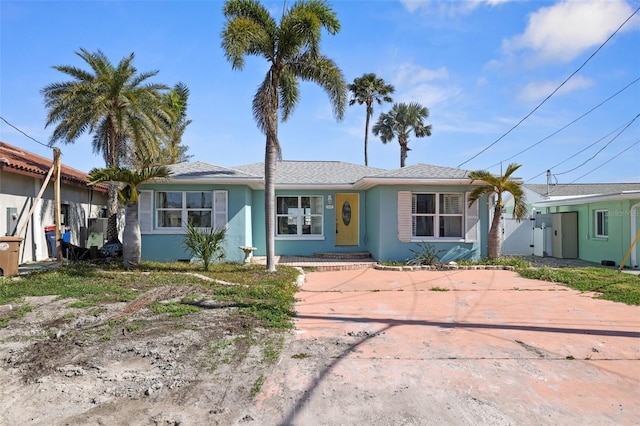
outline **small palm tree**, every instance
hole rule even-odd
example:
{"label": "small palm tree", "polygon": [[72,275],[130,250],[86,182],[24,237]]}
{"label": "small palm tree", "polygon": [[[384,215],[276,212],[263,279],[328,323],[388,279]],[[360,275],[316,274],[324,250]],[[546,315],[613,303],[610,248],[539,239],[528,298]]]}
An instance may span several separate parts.
{"label": "small palm tree", "polygon": [[257,56],[267,60],[269,68],[253,99],[253,114],[259,128],[266,136],[265,163],[265,222],[267,269],[275,272],[275,179],[276,161],[281,155],[278,133],[279,111],[284,122],[288,119],[299,100],[299,80],[314,82],[321,86],[330,98],[336,118],[342,119],[347,99],[346,85],[341,71],[333,61],[320,53],[321,30],[325,29],[332,35],[339,31],[340,24],[335,13],[324,0],[300,0],[284,11],[279,23],[270,15],[268,10],[256,0],[226,0],[223,11],[227,21],[222,32],[222,48],[233,69],[243,69],[245,56]]}
{"label": "small palm tree", "polygon": [[186,233],[183,245],[192,255],[201,260],[205,271],[208,271],[211,262],[222,261],[226,256],[223,245],[226,235],[227,230],[224,226],[218,229],[210,228],[201,229],[187,222],[186,229]]}
{"label": "small palm tree", "polygon": [[382,142],[386,144],[396,138],[400,146],[400,167],[405,167],[405,163],[408,151],[410,151],[408,145],[411,132],[418,138],[431,135],[432,125],[424,125],[424,121],[429,115],[429,109],[417,103],[396,103],[388,113],[382,113],[373,129],[373,133],[381,138]]}
{"label": "small palm tree", "polygon": [[472,171],[468,175],[472,182],[477,180],[485,182],[487,184],[475,188],[469,195],[469,205],[471,205],[481,197],[486,194],[496,194],[497,198],[494,208],[494,215],[489,233],[488,250],[488,257],[492,259],[500,256],[502,243],[501,227],[502,215],[504,207],[503,200],[503,194],[507,193],[511,194],[514,200],[514,205],[513,216],[517,221],[521,221],[527,214],[526,196],[520,183],[510,179],[512,174],[522,166],[513,162],[507,168],[504,175],[497,176],[483,170]]}
{"label": "small palm tree", "polygon": [[[50,145],[60,142],[67,144],[74,143],[84,132],[93,134],[93,151],[103,156],[106,168],[119,167],[122,159],[126,157],[131,144],[137,151],[147,153],[157,153],[159,136],[167,133],[167,124],[173,121],[173,110],[162,99],[162,94],[169,88],[165,85],[150,83],[147,80],[157,75],[157,71],[139,73],[133,65],[134,54],[125,57],[115,67],[100,49],[95,54],[81,48],[76,54],[90,66],[90,71],[71,66],[54,66],[53,68],[71,77],[70,81],[52,83],[41,90],[48,111],[45,127],[57,124],[50,139]],[[117,240],[117,220],[118,206],[117,191],[115,185],[110,185],[108,206],[109,218],[108,240]]]}
{"label": "small palm tree", "polygon": [[349,102],[351,106],[358,102],[359,105],[366,104],[366,110],[365,132],[364,147],[364,151],[365,165],[368,166],[368,139],[370,119],[373,114],[373,104],[375,100],[380,106],[383,102],[393,102],[393,100],[389,95],[394,93],[394,87],[386,83],[383,79],[379,78],[373,73],[368,73],[359,78],[355,78],[353,83],[347,86],[352,96]]}
{"label": "small palm tree", "polygon": [[148,166],[141,169],[133,171],[125,168],[117,167],[90,170],[88,182],[92,185],[103,182],[107,182],[115,184],[121,184],[117,189],[118,198],[125,203],[126,208],[125,219],[125,224],[123,232],[123,263],[126,268],[140,264],[141,254],[141,238],[138,214],[138,187],[143,183],[156,178],[166,178],[170,176],[171,172],[167,166]]}

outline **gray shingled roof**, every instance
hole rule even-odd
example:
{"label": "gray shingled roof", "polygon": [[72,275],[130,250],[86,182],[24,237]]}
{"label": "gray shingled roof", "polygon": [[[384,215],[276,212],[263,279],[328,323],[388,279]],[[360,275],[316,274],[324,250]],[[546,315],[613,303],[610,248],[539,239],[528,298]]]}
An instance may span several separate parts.
{"label": "gray shingled roof", "polygon": [[[276,184],[283,185],[337,185],[352,184],[364,177],[377,175],[386,170],[338,161],[278,161],[276,168]],[[264,163],[254,163],[233,168],[237,170],[254,175],[264,176]]]}
{"label": "gray shingled roof", "polygon": [[625,191],[633,191],[640,190],[640,183],[600,183],[596,184],[559,184],[547,186],[546,184],[526,184],[523,186],[542,195],[547,195],[547,188],[549,188],[549,195],[554,197],[559,196],[575,196],[603,194],[619,193]]}
{"label": "gray shingled roof", "polygon": [[170,180],[215,179],[225,180],[228,179],[260,179],[261,176],[252,174],[234,169],[226,168],[204,162],[196,161],[194,162],[186,162],[170,165],[169,167],[173,173]]}
{"label": "gray shingled roof", "polygon": [[459,179],[466,178],[469,171],[461,169],[425,164],[417,164],[411,166],[383,172],[375,176],[377,178],[389,178],[412,179]]}

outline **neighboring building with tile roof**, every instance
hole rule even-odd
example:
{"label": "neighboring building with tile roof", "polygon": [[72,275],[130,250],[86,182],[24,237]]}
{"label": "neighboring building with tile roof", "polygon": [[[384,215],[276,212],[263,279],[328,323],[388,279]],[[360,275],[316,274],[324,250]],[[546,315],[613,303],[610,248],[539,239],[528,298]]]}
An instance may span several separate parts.
{"label": "neighboring building with tile roof", "polygon": [[[43,157],[0,141],[0,171],[18,174],[31,177],[42,178],[47,175],[53,164],[53,159]],[[61,182],[65,184],[86,188],[88,183],[87,174],[67,166],[62,165],[61,172]],[[106,193],[108,190],[106,185],[96,185],[93,190]]]}
{"label": "neighboring building with tile roof", "polygon": [[[20,251],[20,262],[40,261],[54,255],[50,247],[51,241],[47,239],[44,228],[54,225],[54,181],[52,177],[36,207],[32,216],[27,218],[28,213],[34,203],[47,175],[53,164],[53,160],[40,156],[18,147],[0,141],[0,236],[13,235],[20,230],[21,225],[26,224],[23,234],[18,236],[24,238]],[[75,245],[85,247],[87,242],[89,220],[100,216],[107,203],[107,185],[88,186],[87,174],[72,168],[62,165],[61,170],[61,206],[63,231],[68,228],[70,242]]]}

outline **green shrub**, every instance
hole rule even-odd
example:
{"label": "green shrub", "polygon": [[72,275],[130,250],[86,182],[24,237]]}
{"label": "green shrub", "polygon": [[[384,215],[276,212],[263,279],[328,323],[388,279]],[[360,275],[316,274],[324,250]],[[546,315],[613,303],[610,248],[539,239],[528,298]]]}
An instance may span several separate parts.
{"label": "green shrub", "polygon": [[414,250],[410,249],[411,253],[413,254],[413,258],[407,259],[407,264],[412,265],[436,265],[440,263],[439,255],[444,250],[437,250],[433,245],[425,243],[417,243],[418,249]]}
{"label": "green shrub", "polygon": [[204,270],[208,272],[210,263],[223,260],[226,256],[222,245],[226,237],[226,228],[223,227],[218,229],[208,228],[199,228],[194,226],[189,222],[186,227],[187,232],[183,244],[186,249],[195,257],[202,260],[203,264]]}

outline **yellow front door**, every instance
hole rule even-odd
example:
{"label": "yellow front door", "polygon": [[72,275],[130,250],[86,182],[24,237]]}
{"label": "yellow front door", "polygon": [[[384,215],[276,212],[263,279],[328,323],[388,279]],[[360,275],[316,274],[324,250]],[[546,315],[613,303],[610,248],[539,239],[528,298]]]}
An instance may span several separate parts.
{"label": "yellow front door", "polygon": [[336,194],[336,246],[357,246],[359,241],[359,211],[358,194]]}

